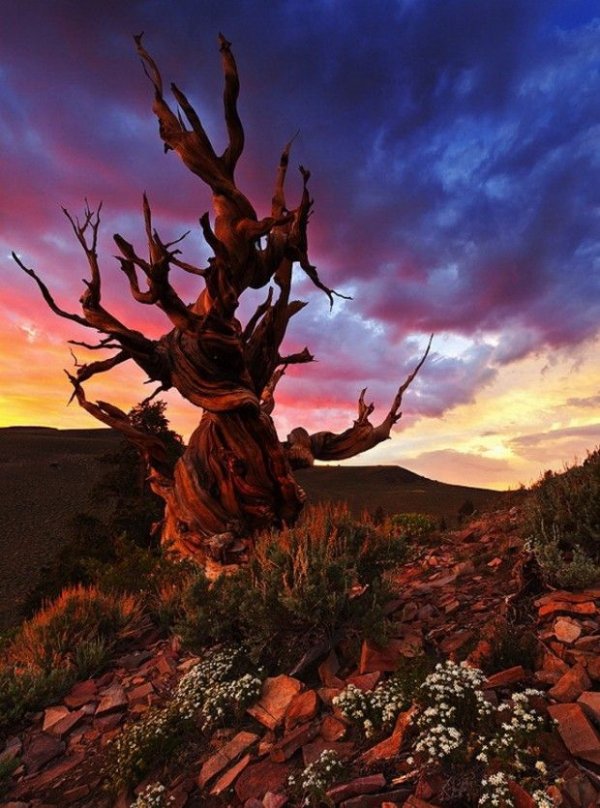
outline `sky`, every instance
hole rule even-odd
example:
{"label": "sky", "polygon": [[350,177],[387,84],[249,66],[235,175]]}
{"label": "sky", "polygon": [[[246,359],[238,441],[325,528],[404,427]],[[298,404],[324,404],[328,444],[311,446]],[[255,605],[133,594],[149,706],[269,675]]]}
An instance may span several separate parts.
{"label": "sky", "polygon": [[[377,406],[371,420],[384,417],[399,386],[434,333],[431,356],[404,397],[404,414],[389,440],[349,464],[399,464],[436,480],[497,488],[531,484],[547,468],[558,470],[600,445],[600,251],[599,247],[600,11],[596,0],[127,0],[0,0],[0,151],[3,155],[0,188],[0,426],[37,424],[64,428],[95,427],[97,423],[76,405],[66,406],[71,389],[62,369],[74,367],[67,340],[89,339],[90,332],[49,312],[34,283],[9,259],[12,249],[46,281],[62,308],[77,312],[87,265],[60,206],[80,215],[87,197],[91,206],[103,203],[99,246],[106,308],[154,339],[170,329],[164,315],[132,301],[114,256],[116,231],[143,250],[142,193],[148,192],[156,227],[165,241],[189,230],[182,257],[203,266],[209,256],[197,220],[210,206],[210,192],[172,153],[164,154],[151,108],[152,90],[134,50],[132,35],[144,31],[144,43],[161,68],[166,85],[174,80],[191,98],[218,150],[225,146],[218,32],[232,41],[242,83],[239,105],[247,142],[235,177],[261,216],[267,214],[281,147],[295,135],[291,164],[310,168],[314,212],[309,229],[309,253],[325,284],[353,297],[333,305],[297,270],[294,294],[310,303],[289,325],[287,353],[308,346],[318,362],[290,369],[278,387],[275,421],[282,439],[295,426],[339,432],[352,424],[361,388]],[[150,393],[141,372],[129,363],[87,382],[87,395],[128,409]],[[187,436],[198,422],[199,412],[171,391],[165,396],[172,425]],[[171,280],[186,301],[199,294],[198,279],[182,273]],[[289,172],[288,201],[300,197],[300,176]],[[245,317],[264,296],[264,289],[241,307]],[[98,358],[77,347],[79,362]]]}

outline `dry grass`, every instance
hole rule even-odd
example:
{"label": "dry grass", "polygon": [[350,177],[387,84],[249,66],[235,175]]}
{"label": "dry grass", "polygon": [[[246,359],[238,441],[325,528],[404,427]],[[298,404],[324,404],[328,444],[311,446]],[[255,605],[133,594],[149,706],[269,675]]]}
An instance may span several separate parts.
{"label": "dry grass", "polygon": [[32,618],[24,623],[7,649],[6,656],[7,663],[17,668],[37,668],[46,672],[58,667],[76,667],[85,648],[90,650],[97,649],[98,654],[109,654],[118,643],[140,632],[146,622],[140,600],[132,595],[115,595],[103,592],[94,587],[75,586],[65,589],[55,601],[47,605]]}

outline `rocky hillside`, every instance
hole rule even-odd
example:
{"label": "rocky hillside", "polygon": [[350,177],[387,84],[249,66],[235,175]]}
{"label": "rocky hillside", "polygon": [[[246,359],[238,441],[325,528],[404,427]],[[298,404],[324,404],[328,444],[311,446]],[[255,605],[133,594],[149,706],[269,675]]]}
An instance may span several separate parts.
{"label": "rocky hillside", "polygon": [[[107,760],[117,747],[126,727],[151,723],[147,718],[172,702],[179,681],[195,669],[200,659],[182,651],[178,639],[162,639],[154,628],[135,636],[114,667],[99,677],[76,684],[62,701],[35,715],[6,741],[0,760],[16,762],[3,802],[6,808],[54,806],[222,806],[260,808],[321,804],[324,797],[337,808],[456,808],[474,805],[473,793],[482,793],[479,804],[530,808],[557,805],[582,808],[600,804],[600,588],[577,592],[545,590],[524,544],[519,511],[515,508],[480,518],[462,530],[438,536],[392,573],[396,597],[386,606],[391,628],[385,644],[342,642],[315,650],[314,662],[263,681],[260,693],[235,724],[196,734],[169,762],[155,767],[134,790],[110,796],[103,790]],[[463,724],[471,707],[473,727],[465,747],[468,728],[441,738],[452,720],[452,698],[458,698]],[[536,731],[534,744],[525,749],[519,772],[520,721]],[[434,752],[435,738],[456,747],[443,764]],[[446,703],[433,703],[450,680],[454,689]],[[467,667],[432,667],[446,660],[467,661]],[[388,720],[376,725],[384,693]],[[459,751],[470,759],[469,765],[457,763]],[[521,696],[529,687],[542,692]],[[467,690],[475,700],[464,701]],[[367,711],[373,719],[369,733]]]}

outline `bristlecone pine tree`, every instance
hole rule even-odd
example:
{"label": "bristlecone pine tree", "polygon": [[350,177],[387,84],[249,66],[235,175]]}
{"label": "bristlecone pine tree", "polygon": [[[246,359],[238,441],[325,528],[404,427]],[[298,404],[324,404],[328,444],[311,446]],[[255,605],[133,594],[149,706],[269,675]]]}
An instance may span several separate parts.
{"label": "bristlecone pine tree", "polygon": [[[224,112],[229,144],[218,156],[194,108],[177,85],[170,86],[179,108],[176,115],[164,98],[162,77],[140,36],[135,37],[137,50],[155,90],[153,107],[165,151],[175,150],[187,167],[211,188],[214,219],[212,226],[207,212],[200,219],[203,234],[214,255],[203,269],[182,260],[176,242],[164,243],[153,226],[150,205],[144,195],[143,209],[149,256],[143,259],[121,235],[115,235],[120,265],[136,302],[161,308],[173,328],[158,340],[152,340],[118,320],[101,304],[101,278],[97,252],[100,211],[86,206],[82,222],[64,210],[88,261],[90,276],[81,299],[82,315],[60,309],[43,281],[13,253],[16,263],[37,282],[46,303],[56,314],[103,334],[98,344],[74,342],[85,347],[116,351],[110,358],[76,366],[74,375],[68,374],[79,404],[96,418],[123,433],[137,445],[147,461],[152,489],[166,501],[161,540],[183,555],[191,556],[216,573],[221,565],[245,560],[256,529],[293,523],[302,508],[306,496],[293,477],[292,469],[313,465],[314,460],[338,461],[364,452],[389,437],[392,426],[399,420],[402,396],[424,362],[430,347],[400,388],[385,419],[375,427],[369,420],[374,405],[365,403],[363,389],[358,400],[358,419],[341,435],[325,431],[311,434],[299,426],[280,443],[272,419],[275,388],[288,365],[313,361],[308,349],[287,356],[280,351],[289,321],[306,303],[291,299],[292,274],[295,263],[332,302],[338,293],[324,285],[307,254],[307,230],[312,204],[308,189],[309,172],[300,166],[304,188],[297,208],[287,206],[284,187],[291,144],[283,149],[276,175],[270,215],[260,220],[251,202],[235,183],[234,172],[244,147],[244,133],[237,109],[239,78],[229,41],[219,36],[224,78]],[[173,387],[204,412],[183,456],[172,467],[160,439],[140,432],[122,411],[109,403],[88,401],[81,384],[89,378],[132,359],[162,391]],[[198,276],[204,286],[194,303],[186,306],[171,284],[169,276],[173,267]],[[267,297],[244,326],[235,316],[240,298],[246,289],[268,287]],[[146,289],[140,286],[139,273],[146,278]]]}

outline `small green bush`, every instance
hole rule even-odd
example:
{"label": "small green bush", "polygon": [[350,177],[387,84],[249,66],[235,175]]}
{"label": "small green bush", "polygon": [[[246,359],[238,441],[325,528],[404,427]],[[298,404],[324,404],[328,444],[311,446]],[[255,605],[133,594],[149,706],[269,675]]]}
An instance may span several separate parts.
{"label": "small green bush", "polygon": [[55,702],[68,692],[77,677],[73,669],[58,669],[48,672],[33,668],[27,668],[18,671],[11,667],[0,668],[0,738],[5,737],[11,728],[18,724],[28,712],[36,711]]}
{"label": "small green bush", "polygon": [[350,631],[382,641],[385,636],[384,604],[391,595],[383,576],[385,571],[407,557],[407,543],[396,535],[389,524],[378,526],[354,521],[345,509],[326,507],[309,508],[298,526],[280,531],[263,533],[258,537],[251,562],[235,573],[210,582],[200,573],[189,588],[184,601],[185,615],[178,628],[185,642],[195,650],[214,643],[243,644],[248,647],[254,659],[262,662],[271,669],[280,669],[298,660],[307,649],[342,632]]}
{"label": "small green bush", "polygon": [[436,528],[435,522],[429,516],[419,513],[403,513],[393,515],[390,520],[392,525],[407,539],[412,540],[418,539],[426,536],[433,532]]}
{"label": "small green bush", "polygon": [[562,473],[547,472],[532,488],[528,509],[529,525],[533,541],[533,548],[540,566],[551,583],[565,588],[583,588],[600,581],[600,449],[595,449],[582,464],[568,468]]}

